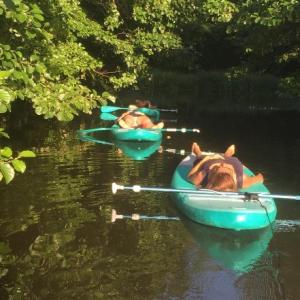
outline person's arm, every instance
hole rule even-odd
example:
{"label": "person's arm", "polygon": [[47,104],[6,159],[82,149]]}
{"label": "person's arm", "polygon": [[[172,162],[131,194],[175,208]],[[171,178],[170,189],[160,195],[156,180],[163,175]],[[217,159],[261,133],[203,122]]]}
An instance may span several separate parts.
{"label": "person's arm", "polygon": [[140,121],[140,124],[141,128],[152,128],[154,125],[150,118],[144,115],[143,115],[139,117]]}
{"label": "person's arm", "polygon": [[188,176],[189,181],[193,183],[194,185],[199,186],[202,182],[205,176],[205,174],[204,173],[200,171],[200,172],[189,173]]}
{"label": "person's arm", "polygon": [[199,170],[203,164],[202,163],[200,160],[193,168],[192,168],[188,174],[188,179],[193,183],[196,185],[200,185],[202,182],[206,174],[202,169],[199,173]]}
{"label": "person's arm", "polygon": [[242,188],[246,188],[250,187],[250,186],[258,183],[262,183],[264,182],[264,178],[262,174],[260,173],[254,176],[248,176],[244,174],[243,177],[243,183]]}
{"label": "person's arm", "polygon": [[127,129],[131,127],[122,119],[126,116],[132,112],[129,111],[124,113],[114,122],[117,124],[122,128]]}
{"label": "person's arm", "polygon": [[117,118],[116,122],[118,122],[124,118],[126,116],[132,112],[130,111],[128,111],[124,113],[119,117]]}

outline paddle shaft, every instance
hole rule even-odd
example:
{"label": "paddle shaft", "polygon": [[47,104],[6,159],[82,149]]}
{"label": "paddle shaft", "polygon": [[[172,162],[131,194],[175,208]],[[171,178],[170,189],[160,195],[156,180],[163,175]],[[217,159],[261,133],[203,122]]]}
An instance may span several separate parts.
{"label": "paddle shaft", "polygon": [[114,222],[115,222],[116,219],[122,219],[141,220],[179,220],[179,218],[178,217],[160,216],[150,216],[142,215],[135,213],[131,215],[127,215],[117,214],[116,210],[114,209],[112,210],[111,221]]}
{"label": "paddle shaft", "polygon": [[138,185],[128,186],[123,186],[112,183],[112,193],[116,193],[118,189],[125,190],[131,190],[135,192],[146,191],[165,192],[180,193],[184,193],[195,194],[198,196],[206,198],[223,198],[225,197],[235,199],[235,200],[258,201],[258,197],[270,199],[271,198],[281,199],[300,200],[300,196],[287,195],[273,194],[266,193],[244,192],[220,192],[211,190],[201,189],[197,190],[187,189],[160,188],[152,187],[142,187]]}
{"label": "paddle shaft", "polygon": [[[187,151],[183,149],[177,150],[179,149],[169,148],[165,148],[167,149],[162,149],[162,151],[175,154],[183,155],[192,154],[192,152],[191,151]],[[203,151],[202,150],[201,155],[213,155],[218,153],[208,151],[208,152]]]}
{"label": "paddle shaft", "polygon": [[116,129],[125,131],[132,130],[146,130],[172,132],[180,132],[184,133],[189,132],[193,132],[200,133],[200,130],[195,128],[191,129],[183,128],[164,128],[160,129],[156,128],[118,128],[112,127],[106,128],[106,127],[105,128],[101,128],[83,129],[78,131],[80,134],[84,134],[101,131],[107,131],[116,130]]}
{"label": "paddle shaft", "polygon": [[[118,119],[118,117],[110,113],[102,113],[100,114],[100,118],[101,120],[110,121],[114,121]],[[159,121],[171,123],[175,123],[179,120],[175,119],[162,119]]]}
{"label": "paddle shaft", "polygon": [[[127,107],[123,107],[107,106],[101,106],[100,110],[104,113],[108,113],[113,112],[119,110],[138,110],[143,108],[131,109]],[[165,112],[176,112],[177,114],[178,110],[176,109],[162,109],[152,108],[148,108],[146,109],[151,109],[160,111]]]}

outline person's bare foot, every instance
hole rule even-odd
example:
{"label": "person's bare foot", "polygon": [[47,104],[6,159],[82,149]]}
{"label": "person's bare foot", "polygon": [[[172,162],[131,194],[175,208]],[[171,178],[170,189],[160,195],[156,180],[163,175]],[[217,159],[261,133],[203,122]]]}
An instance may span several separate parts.
{"label": "person's bare foot", "polygon": [[200,147],[195,141],[192,145],[192,147],[191,152],[195,154],[196,156],[200,156],[202,152]]}
{"label": "person's bare foot", "polygon": [[235,153],[235,145],[232,145],[228,147],[224,154],[224,156],[230,157],[234,155]]}
{"label": "person's bare foot", "polygon": [[130,127],[125,121],[121,119],[122,120],[118,120],[120,121],[118,122],[120,127],[126,129],[130,128]]}
{"label": "person's bare foot", "polygon": [[164,127],[164,123],[162,122],[161,122],[157,124],[152,127],[154,129],[162,129]]}
{"label": "person's bare foot", "polygon": [[260,173],[259,173],[254,177],[256,177],[259,183],[263,183],[264,182],[264,178],[262,174]]}

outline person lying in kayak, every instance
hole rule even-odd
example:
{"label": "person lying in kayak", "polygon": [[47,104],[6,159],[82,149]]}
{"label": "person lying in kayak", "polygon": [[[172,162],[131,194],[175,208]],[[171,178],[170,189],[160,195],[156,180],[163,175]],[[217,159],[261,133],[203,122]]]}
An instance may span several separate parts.
{"label": "person lying in kayak", "polygon": [[134,110],[138,108],[155,108],[157,107],[150,102],[152,101],[146,100],[137,100],[136,99],[135,104],[128,105],[130,106],[128,107],[130,110]]}
{"label": "person lying in kayak", "polygon": [[134,111],[129,111],[122,114],[116,121],[118,125],[122,128],[147,128],[160,129],[164,127],[164,123],[160,122],[156,124],[153,123],[150,118],[143,113],[136,110],[132,110]]}
{"label": "person lying in kayak", "polygon": [[191,182],[197,186],[218,191],[237,191],[242,188],[246,188],[257,183],[263,183],[264,179],[262,174],[258,174],[254,176],[248,176],[243,173],[244,166],[237,158],[233,156],[235,152],[235,146],[231,145],[225,152],[224,154],[215,154],[206,156],[202,155],[202,151],[197,143],[193,143],[192,148],[192,152],[198,157],[194,163],[193,167],[188,174],[188,177]]}

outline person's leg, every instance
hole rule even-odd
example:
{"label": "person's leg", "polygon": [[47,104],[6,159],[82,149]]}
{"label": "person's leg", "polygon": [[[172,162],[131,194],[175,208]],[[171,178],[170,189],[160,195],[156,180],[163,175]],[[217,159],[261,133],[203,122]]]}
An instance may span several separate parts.
{"label": "person's leg", "polygon": [[161,122],[157,124],[152,126],[152,128],[157,129],[162,129],[164,127],[164,123],[162,122]]}
{"label": "person's leg", "polygon": [[252,176],[248,176],[244,174],[243,177],[243,183],[242,187],[245,188],[251,187],[250,186],[258,183],[262,183],[264,182],[264,178],[262,174],[260,173],[256,174],[258,175]]}
{"label": "person's leg", "polygon": [[118,123],[121,128],[125,128],[126,129],[131,127],[125,122],[125,121],[121,119],[121,121],[120,119]]}
{"label": "person's leg", "polygon": [[200,147],[195,141],[192,145],[191,152],[195,154],[195,155],[199,157],[200,155],[201,157],[202,152]]}
{"label": "person's leg", "polygon": [[224,154],[224,156],[229,157],[233,156],[235,153],[235,145],[232,145],[228,147]]}

